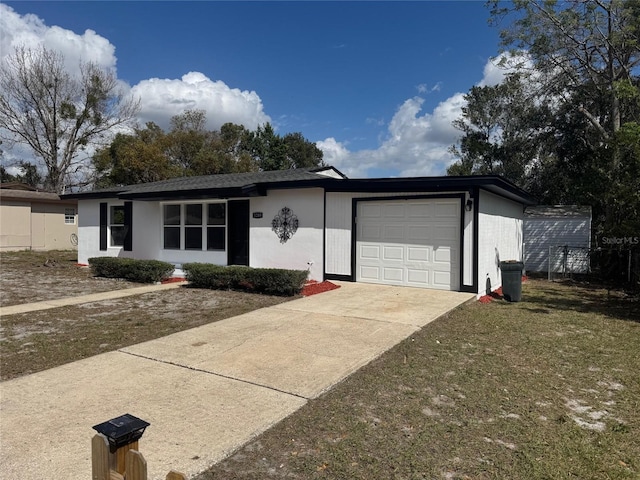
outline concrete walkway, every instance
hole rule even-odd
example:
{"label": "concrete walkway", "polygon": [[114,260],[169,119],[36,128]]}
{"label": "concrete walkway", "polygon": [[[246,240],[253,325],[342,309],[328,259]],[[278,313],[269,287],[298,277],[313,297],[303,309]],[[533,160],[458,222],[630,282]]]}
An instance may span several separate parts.
{"label": "concrete walkway", "polygon": [[37,302],[0,307],[0,317],[9,315],[56,308],[64,306],[75,305],[131,296],[162,290],[170,289],[180,287],[188,282],[175,282],[166,284],[152,285],[115,290],[79,296],[48,300]]}
{"label": "concrete walkway", "polygon": [[473,298],[473,294],[341,282],[339,289],[267,308],[9,381],[0,384],[0,478],[39,480],[43,478],[88,479],[91,471],[90,440],[94,433],[91,426],[125,413],[131,413],[151,423],[140,443],[140,449],[148,462],[149,480],[162,479],[172,468],[191,476],[206,469],[378,356],[444,313]]}

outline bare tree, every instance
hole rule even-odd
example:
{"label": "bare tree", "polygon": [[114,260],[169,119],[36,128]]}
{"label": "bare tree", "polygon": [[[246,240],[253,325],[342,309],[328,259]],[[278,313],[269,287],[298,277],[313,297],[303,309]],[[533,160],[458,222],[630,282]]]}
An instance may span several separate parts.
{"label": "bare tree", "polygon": [[7,140],[9,144],[20,143],[28,146],[43,164],[46,170],[45,187],[62,194],[71,177],[90,165],[83,153],[87,147],[99,145],[108,139],[110,131],[115,127],[126,124],[134,118],[139,108],[139,101],[125,97],[114,72],[103,69],[91,62],[80,63],[80,74],[74,77],[65,69],[63,55],[43,47],[36,49],[19,47],[14,54],[5,58],[0,73],[0,138]]}

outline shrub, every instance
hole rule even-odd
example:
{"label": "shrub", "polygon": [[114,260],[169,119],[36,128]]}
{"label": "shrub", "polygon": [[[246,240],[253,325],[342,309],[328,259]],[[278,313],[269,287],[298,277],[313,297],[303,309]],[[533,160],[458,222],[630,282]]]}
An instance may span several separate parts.
{"label": "shrub", "polygon": [[170,277],[174,270],[174,266],[169,263],[156,260],[140,260],[124,258],[108,257],[95,257],[89,259],[89,264],[93,273],[95,276],[111,278],[119,278],[141,283],[153,283],[162,281]]}
{"label": "shrub", "polygon": [[186,278],[193,287],[200,288],[238,290],[272,295],[289,296],[298,294],[302,289],[308,277],[308,270],[293,270],[266,268],[254,268],[239,266],[220,266],[211,264],[195,263],[187,263],[182,266],[186,274]]}

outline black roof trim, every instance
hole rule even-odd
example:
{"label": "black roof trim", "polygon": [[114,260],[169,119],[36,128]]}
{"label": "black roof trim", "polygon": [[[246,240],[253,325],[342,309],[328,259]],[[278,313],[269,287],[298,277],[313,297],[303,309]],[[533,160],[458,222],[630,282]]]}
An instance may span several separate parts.
{"label": "black roof trim", "polygon": [[480,188],[525,205],[534,205],[538,203],[536,199],[527,192],[500,176],[442,176],[436,177],[383,178],[365,179],[351,179],[329,185],[326,188],[328,192],[368,192],[375,193],[405,191],[423,191],[434,192],[471,190],[476,187]]}

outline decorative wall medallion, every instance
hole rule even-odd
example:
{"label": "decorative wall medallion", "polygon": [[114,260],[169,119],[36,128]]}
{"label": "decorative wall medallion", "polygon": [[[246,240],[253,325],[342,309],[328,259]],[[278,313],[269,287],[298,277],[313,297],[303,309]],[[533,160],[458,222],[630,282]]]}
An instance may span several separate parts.
{"label": "decorative wall medallion", "polygon": [[293,213],[291,209],[287,207],[283,207],[276,215],[272,221],[272,229],[276,234],[280,240],[280,243],[286,243],[295,233],[297,231],[299,222],[297,216]]}

